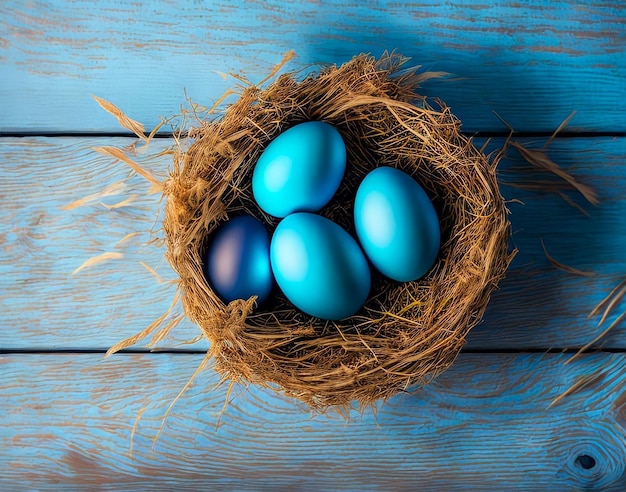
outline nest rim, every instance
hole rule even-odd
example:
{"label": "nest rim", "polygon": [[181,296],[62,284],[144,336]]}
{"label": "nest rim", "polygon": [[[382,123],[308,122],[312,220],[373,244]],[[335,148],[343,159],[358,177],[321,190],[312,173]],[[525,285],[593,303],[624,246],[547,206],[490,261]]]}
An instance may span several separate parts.
{"label": "nest rim", "polygon": [[[452,364],[464,343],[467,334],[481,319],[491,294],[502,279],[514,254],[508,248],[510,229],[506,206],[498,188],[496,169],[500,155],[486,156],[460,133],[460,122],[441,101],[437,110],[415,92],[418,86],[433,75],[405,68],[406,59],[392,52],[377,58],[362,53],[340,66],[329,66],[298,79],[297,71],[281,75],[264,87],[254,86],[241,87],[238,99],[216,118],[205,120],[189,132],[192,142],[188,148],[178,148],[170,175],[164,186],[166,258],[180,277],[183,309],[210,342],[209,354],[223,379],[272,387],[300,400],[318,411],[336,406],[349,407],[355,399],[364,407],[408,389],[427,384]],[[321,213],[351,232],[351,209],[343,200],[372,168],[388,165],[404,170],[423,186],[439,210],[442,234],[440,256],[431,271],[419,281],[401,284],[378,277],[372,281],[372,293],[362,311],[338,323],[312,318],[278,300],[271,312],[256,311],[254,298],[224,304],[209,286],[203,273],[202,250],[214,230],[228,217],[244,211],[260,219],[272,230],[279,221],[263,213],[253,201],[248,178],[261,151],[274,137],[291,126],[309,120],[326,121],[340,130],[348,151],[346,177],[337,195]]]}

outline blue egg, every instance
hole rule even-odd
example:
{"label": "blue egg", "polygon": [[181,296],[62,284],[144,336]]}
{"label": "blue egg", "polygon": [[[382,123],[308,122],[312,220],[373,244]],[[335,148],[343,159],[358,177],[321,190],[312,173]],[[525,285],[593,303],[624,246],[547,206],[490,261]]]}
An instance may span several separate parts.
{"label": "blue egg", "polygon": [[278,285],[289,300],[300,310],[312,316],[329,320],[339,320],[355,314],[365,303],[369,294],[371,280],[369,266],[356,241],[340,226],[321,216],[309,213],[296,213],[288,216],[279,223],[271,240],[270,255],[272,268]]}
{"label": "blue egg", "polygon": [[370,172],[362,181],[357,191],[354,210],[354,218],[357,235],[362,247],[372,264],[386,277],[399,281],[414,281],[425,275],[435,262],[440,248],[440,227],[437,215],[432,203],[424,190],[411,176],[400,170],[389,167],[380,167]]}
{"label": "blue egg", "polygon": [[269,297],[273,284],[273,276],[271,270],[269,253],[270,245],[269,235],[264,225],[254,217],[247,215],[241,215],[229,220],[216,231],[210,244],[206,258],[206,274],[210,285],[218,296],[227,303],[237,299],[247,299],[254,295],[258,296],[257,303],[261,304]]}
{"label": "blue egg", "polygon": [[261,155],[254,169],[252,180],[252,189],[255,200],[264,212],[275,217],[285,217],[292,213],[301,211],[316,212],[328,203],[338,189],[346,169],[346,149],[342,137],[332,125],[318,121],[314,121],[299,124],[283,132],[270,143]]}

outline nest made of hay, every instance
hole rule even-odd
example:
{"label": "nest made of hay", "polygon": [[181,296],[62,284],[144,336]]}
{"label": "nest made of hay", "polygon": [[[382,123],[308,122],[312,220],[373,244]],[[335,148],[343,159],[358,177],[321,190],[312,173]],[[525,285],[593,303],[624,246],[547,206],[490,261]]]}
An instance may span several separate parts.
{"label": "nest made of hay", "polygon": [[[430,75],[403,68],[407,60],[396,54],[384,54],[380,59],[361,54],[343,65],[329,67],[299,78],[297,73],[282,74],[264,88],[257,86],[242,87],[238,99],[219,116],[188,132],[193,141],[187,149],[176,154],[173,170],[164,186],[167,259],[180,277],[184,312],[208,338],[214,366],[224,379],[275,387],[319,410],[335,405],[348,405],[355,399],[365,406],[415,385],[423,385],[448,368],[458,354],[470,329],[480,321],[492,291],[503,277],[512,256],[508,249],[509,226],[506,208],[496,180],[497,158],[488,158],[460,133],[460,123],[442,102],[437,110],[414,91]],[[383,165],[399,168],[411,175],[426,189],[439,212],[443,243],[436,264],[422,280],[402,284],[374,276],[369,300],[358,314],[338,323],[316,319],[300,313],[280,294],[268,308],[257,309],[253,298],[234,301],[226,306],[210,288],[203,272],[203,254],[209,235],[229,216],[244,211],[261,219],[272,231],[279,220],[263,214],[251,197],[251,173],[259,156],[272,139],[291,126],[309,120],[324,120],[339,130],[346,144],[348,156],[346,175],[337,195],[321,212],[353,234],[352,205],[358,184],[371,169]]]}

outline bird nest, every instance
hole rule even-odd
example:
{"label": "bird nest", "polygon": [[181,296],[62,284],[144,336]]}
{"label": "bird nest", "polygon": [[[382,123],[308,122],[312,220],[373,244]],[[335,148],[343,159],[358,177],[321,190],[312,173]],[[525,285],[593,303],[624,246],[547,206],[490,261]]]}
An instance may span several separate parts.
{"label": "bird nest", "polygon": [[[166,200],[164,224],[168,261],[179,276],[185,315],[198,325],[210,344],[209,354],[217,371],[227,380],[274,387],[316,409],[350,405],[355,399],[364,406],[428,382],[448,368],[456,358],[471,328],[481,320],[490,296],[505,273],[512,257],[507,245],[511,227],[495,175],[498,158],[485,155],[460,133],[460,122],[442,102],[430,103],[415,92],[419,84],[433,75],[404,67],[407,60],[394,53],[377,58],[361,54],[341,66],[330,66],[308,75],[287,72],[264,86],[246,85],[238,90],[238,99],[215,117],[208,117],[189,132],[190,146],[176,153],[173,168],[162,189]],[[277,135],[296,124],[312,120],[328,122],[341,133],[347,149],[346,175],[336,195],[320,212],[354,235],[353,206],[357,186],[369,171],[380,166],[393,166],[411,175],[427,191],[440,217],[441,247],[437,261],[424,278],[403,284],[373,274],[370,296],[364,307],[355,315],[337,322],[308,317],[289,303],[280,293],[259,309],[252,298],[223,303],[206,280],[203,264],[209,236],[225,220],[244,211],[260,219],[272,232],[279,220],[265,214],[253,201],[251,175],[260,154]]]}

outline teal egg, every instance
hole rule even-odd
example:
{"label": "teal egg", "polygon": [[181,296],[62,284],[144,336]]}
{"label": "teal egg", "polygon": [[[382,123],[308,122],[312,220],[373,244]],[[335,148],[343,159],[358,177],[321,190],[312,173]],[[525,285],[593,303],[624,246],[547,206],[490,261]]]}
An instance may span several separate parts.
{"label": "teal egg", "polygon": [[285,217],[292,213],[301,211],[314,212],[319,210],[328,203],[338,189],[346,169],[346,147],[338,130],[329,124],[317,120],[296,125],[282,133],[272,141],[262,153],[253,171],[252,184],[253,195],[260,208],[268,214],[277,217]]}
{"label": "teal egg", "polygon": [[373,266],[384,275],[396,281],[414,281],[425,275],[435,262],[440,248],[440,226],[437,214],[432,203],[424,190],[411,176],[400,170],[389,167],[380,167],[370,172],[362,181],[357,191],[354,209],[354,218],[357,235],[362,247]]}
{"label": "teal egg", "polygon": [[369,294],[371,281],[369,266],[356,240],[337,224],[321,216],[309,213],[296,213],[288,216],[279,223],[272,237],[270,248],[271,265],[277,284],[292,304],[302,311],[312,316],[329,320],[339,320],[355,314],[365,303]]}
{"label": "teal egg", "polygon": [[269,298],[273,285],[273,276],[271,270],[269,254],[270,242],[270,236],[264,225],[257,219],[248,215],[243,215],[232,218],[217,229],[212,238],[206,255],[205,270],[208,282],[218,296],[227,303],[237,299],[247,299],[254,295],[258,296],[257,303],[261,304]]}

